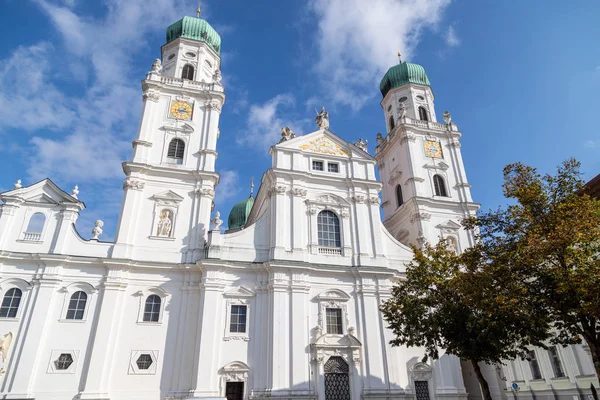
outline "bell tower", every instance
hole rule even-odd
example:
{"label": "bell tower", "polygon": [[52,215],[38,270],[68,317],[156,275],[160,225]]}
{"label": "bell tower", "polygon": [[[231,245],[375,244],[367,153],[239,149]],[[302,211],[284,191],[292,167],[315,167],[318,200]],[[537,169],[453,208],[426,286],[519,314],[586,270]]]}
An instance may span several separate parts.
{"label": "bell tower", "polygon": [[475,213],[480,206],[472,201],[469,184],[466,177],[460,147],[460,133],[456,124],[452,123],[450,113],[444,112],[444,123],[438,123],[434,106],[434,97],[427,74],[421,65],[400,61],[398,65],[391,67],[381,81],[380,88],[383,98],[381,102],[386,123],[387,133],[377,135],[376,158],[382,184],[384,225],[397,240],[405,244],[421,246],[427,241],[435,243],[443,237],[459,252],[473,244],[473,235],[462,228],[461,220]]}
{"label": "bell tower", "polygon": [[144,259],[179,262],[193,262],[201,257],[209,225],[215,186],[220,178],[215,171],[216,145],[219,134],[219,117],[225,100],[220,71],[220,35],[202,18],[187,16],[167,27],[166,42],[161,49],[162,58],[155,60],[142,83],[143,109],[137,137],[133,142],[133,159],[122,164],[126,177],[123,184],[124,198],[118,224],[113,257]]}

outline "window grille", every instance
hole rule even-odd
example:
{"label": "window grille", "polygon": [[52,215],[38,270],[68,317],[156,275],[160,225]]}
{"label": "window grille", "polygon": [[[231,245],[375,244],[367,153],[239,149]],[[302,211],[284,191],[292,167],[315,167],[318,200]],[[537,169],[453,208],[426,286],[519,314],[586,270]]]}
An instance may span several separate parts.
{"label": "window grille", "polygon": [[317,220],[318,234],[318,242],[320,246],[340,248],[341,246],[339,219],[334,212],[327,210],[319,212]]}
{"label": "window grille", "polygon": [[182,79],[194,80],[194,68],[192,65],[188,64],[187,64],[183,67],[182,74]]}
{"label": "window grille", "polygon": [[169,144],[167,157],[176,160],[177,163],[180,164],[182,163],[184,155],[185,145],[184,141],[180,139],[172,139]]}
{"label": "window grille", "polygon": [[57,370],[66,370],[70,367],[73,362],[73,359],[71,354],[67,353],[62,353],[64,354],[60,354],[59,358],[55,361],[55,366]]}
{"label": "window grille", "polygon": [[328,163],[328,172],[337,173],[339,172],[339,165],[336,163]]}
{"label": "window grille", "polygon": [[402,190],[400,185],[397,185],[396,188],[396,193],[397,207],[400,207],[403,203],[403,199]]}
{"label": "window grille", "polygon": [[428,383],[427,381],[415,381],[415,388],[416,400],[429,400],[429,396]]}
{"label": "window grille", "polygon": [[231,305],[230,332],[232,333],[246,333],[247,309],[247,305]]}
{"label": "window grille", "polygon": [[137,365],[140,370],[148,370],[152,364],[153,362],[152,358],[150,354],[141,354],[138,358],[136,362]]}
{"label": "window grille", "polygon": [[5,318],[16,318],[19,306],[22,296],[22,291],[18,288],[12,288],[7,291],[3,299],[2,304],[0,307],[0,317]]}
{"label": "window grille", "polygon": [[320,171],[324,171],[324,165],[322,161],[313,161],[312,164],[312,169],[315,170]]}
{"label": "window grille", "polygon": [[530,367],[533,379],[542,379],[542,377],[538,362],[536,356],[535,351],[528,351],[528,355]]}
{"label": "window grille", "polygon": [[328,334],[343,334],[342,315],[342,310],[339,308],[326,308],[326,326]]}
{"label": "window grille", "polygon": [[82,291],[78,291],[73,294],[70,299],[69,306],[67,312],[66,319],[73,320],[83,320],[87,299],[87,294]]}
{"label": "window grille", "polygon": [[158,322],[159,320],[161,304],[161,298],[157,295],[151,295],[146,299],[144,312],[143,321],[148,322]]}
{"label": "window grille", "polygon": [[548,350],[553,369],[556,378],[557,377],[563,377],[565,376],[560,358],[558,353],[558,349],[555,345],[554,347],[550,347]]}
{"label": "window grille", "polygon": [[419,119],[423,121],[429,121],[428,116],[427,110],[422,106],[421,105],[418,109],[419,113]]}
{"label": "window grille", "polygon": [[445,184],[443,178],[439,175],[434,175],[433,179],[434,183],[435,195],[438,196],[448,197]]}

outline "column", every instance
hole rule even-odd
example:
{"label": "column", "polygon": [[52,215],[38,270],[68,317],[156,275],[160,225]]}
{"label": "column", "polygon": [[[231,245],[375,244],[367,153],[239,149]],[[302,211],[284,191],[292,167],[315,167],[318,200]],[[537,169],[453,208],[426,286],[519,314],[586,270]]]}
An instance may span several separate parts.
{"label": "column", "polygon": [[120,331],[122,311],[127,284],[127,271],[122,269],[108,267],[100,293],[101,297],[98,301],[99,310],[94,320],[90,339],[93,343],[91,351],[85,356],[85,363],[82,367],[82,384],[83,388],[78,397],[83,400],[98,400],[110,398],[109,393],[109,380]]}
{"label": "column", "polygon": [[269,328],[272,333],[272,393],[279,391],[288,389],[290,386],[290,376],[289,372],[290,364],[290,336],[289,329],[290,325],[289,284],[289,278],[286,272],[280,271],[272,271],[269,284],[271,292],[272,308],[272,324]]}
{"label": "column", "polygon": [[68,239],[71,227],[76,221],[78,217],[78,206],[69,206],[67,205],[65,209],[61,211],[61,218],[57,230],[56,238],[50,250],[51,253],[62,254],[66,251],[68,254],[67,246],[68,248]]}
{"label": "column", "polygon": [[295,390],[308,391],[309,385],[309,378],[308,374],[309,360],[306,349],[309,344],[309,328],[307,318],[308,316],[309,296],[310,285],[307,283],[307,275],[292,273],[291,300],[291,322],[290,326],[291,332],[291,341],[290,345],[292,357],[291,364],[291,372],[292,378],[291,387]]}
{"label": "column", "polygon": [[133,254],[134,235],[139,213],[141,209],[141,203],[143,199],[143,189],[145,185],[144,181],[136,180],[128,176],[126,180],[123,184],[124,194],[124,200],[119,217],[112,257],[117,258],[131,258]]}
{"label": "column", "polygon": [[368,389],[381,389],[386,387],[385,379],[386,375],[384,368],[384,361],[381,349],[382,347],[381,334],[379,320],[380,316],[374,283],[371,278],[362,277],[362,281],[359,296],[361,303],[363,346],[363,355],[365,359],[366,373],[366,377],[364,383],[364,387]]}

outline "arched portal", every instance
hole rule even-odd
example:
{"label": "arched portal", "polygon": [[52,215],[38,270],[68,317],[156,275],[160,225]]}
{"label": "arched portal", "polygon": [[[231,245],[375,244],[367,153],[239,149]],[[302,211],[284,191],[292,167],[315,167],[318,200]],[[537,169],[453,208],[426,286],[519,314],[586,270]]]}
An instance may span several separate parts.
{"label": "arched portal", "polygon": [[324,367],[325,381],[324,379],[325,387],[325,400],[350,400],[350,392],[349,367],[342,357],[334,356],[329,358]]}

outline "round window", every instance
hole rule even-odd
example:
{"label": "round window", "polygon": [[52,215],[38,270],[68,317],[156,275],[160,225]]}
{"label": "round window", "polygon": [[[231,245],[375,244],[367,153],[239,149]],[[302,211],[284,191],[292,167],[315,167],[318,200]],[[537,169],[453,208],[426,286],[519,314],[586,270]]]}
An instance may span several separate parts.
{"label": "round window", "polygon": [[417,96],[416,96],[418,100],[422,100],[421,101],[425,100],[425,98],[423,96],[419,95]]}
{"label": "round window", "polygon": [[186,57],[188,57],[192,58],[196,57],[196,54],[192,52],[187,52],[185,53]]}
{"label": "round window", "polygon": [[390,104],[387,109],[388,112],[391,111],[392,107]]}
{"label": "round window", "polygon": [[407,97],[405,96],[401,97],[398,101],[400,102],[404,102],[407,101]]}
{"label": "round window", "polygon": [[172,60],[175,56],[174,52],[173,54],[172,54],[168,56],[168,60]]}
{"label": "round window", "polygon": [[210,61],[209,60],[205,60],[205,64],[210,68],[212,69],[212,65]]}

